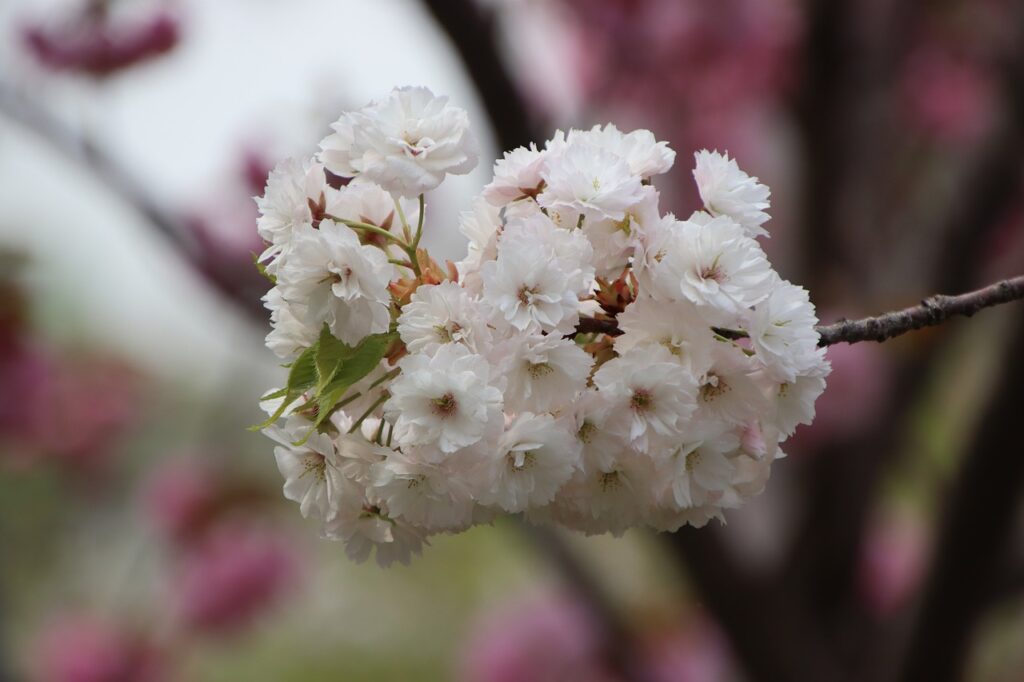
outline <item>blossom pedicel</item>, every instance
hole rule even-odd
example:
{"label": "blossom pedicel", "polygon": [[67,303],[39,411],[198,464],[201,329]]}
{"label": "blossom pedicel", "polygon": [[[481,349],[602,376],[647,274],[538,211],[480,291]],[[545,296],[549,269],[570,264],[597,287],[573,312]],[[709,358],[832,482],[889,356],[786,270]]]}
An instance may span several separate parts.
{"label": "blossom pedicel", "polygon": [[260,204],[259,232],[269,245],[259,263],[276,285],[265,298],[273,323],[266,345],[290,365],[287,386],[263,396],[270,418],[261,426],[274,440],[286,496],[358,561],[375,551],[378,563],[405,562],[435,533],[458,533],[499,513],[521,513],[531,522],[557,524],[587,533],[620,532],[638,524],[669,532],[685,524],[700,526],[761,491],[782,443],[798,425],[810,422],[830,368],[818,343],[815,312],[806,291],[776,275],[756,239],[764,235],[770,191],[718,152],[698,151],[694,174],[704,206],[684,221],[660,212],[652,178],[671,169],[676,154],[646,130],[623,134],[612,125],[558,133],[542,147],[514,149],[496,163],[494,179],[460,221],[470,246],[465,260],[441,268],[419,245],[425,218],[425,193],[475,165],[478,150],[465,113],[424,88],[402,88],[360,110],[343,115],[312,160],[283,162],[271,175]]}

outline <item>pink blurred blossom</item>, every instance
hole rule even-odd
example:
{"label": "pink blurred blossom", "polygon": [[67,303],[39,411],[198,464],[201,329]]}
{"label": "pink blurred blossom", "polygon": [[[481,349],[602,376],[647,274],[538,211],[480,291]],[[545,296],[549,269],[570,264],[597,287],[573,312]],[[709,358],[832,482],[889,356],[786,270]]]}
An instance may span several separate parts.
{"label": "pink blurred blossom", "polygon": [[598,634],[584,609],[567,598],[539,596],[504,605],[486,615],[478,627],[474,628],[464,649],[458,678],[463,682],[561,682],[565,680],[585,680],[589,682],[609,682],[613,680],[599,666]]}
{"label": "pink blurred blossom", "polygon": [[[786,0],[725,0],[718,2],[677,2],[673,0],[561,0],[569,15],[565,29],[572,47],[568,51],[583,97],[597,118],[611,120],[625,128],[642,127],[651,129],[685,156],[690,149],[719,148],[746,159],[747,168],[765,168],[762,151],[772,111],[778,109],[795,81],[794,63],[803,27],[795,4]],[[693,208],[694,195],[678,196],[678,188],[691,186],[682,178],[691,166],[683,162],[684,168],[665,184],[668,207],[685,213]]]}
{"label": "pink blurred blossom", "polygon": [[89,615],[68,615],[57,621],[41,634],[32,650],[30,665],[35,682],[156,682],[167,679],[166,662],[156,649],[137,634],[118,628]]}
{"label": "pink blurred blossom", "polygon": [[136,401],[138,377],[121,362],[102,357],[64,357],[44,347],[38,340],[25,337],[0,357],[0,383],[4,388],[0,401],[0,439],[9,457],[18,462],[52,462],[74,475],[94,475],[100,473],[109,459],[114,441],[137,413]]}
{"label": "pink blurred blossom", "polygon": [[22,28],[22,40],[29,52],[44,66],[55,71],[69,71],[82,73],[97,77],[106,77],[116,72],[167,53],[177,45],[180,39],[180,21],[166,10],[154,11],[150,16],[127,25],[112,20],[106,0],[87,0],[74,15],[67,17],[60,24],[29,23]]}
{"label": "pink blurred blossom", "polygon": [[218,483],[207,468],[192,460],[176,457],[153,474],[144,489],[144,503],[155,525],[172,541],[179,544],[184,543],[192,537],[196,528],[202,524],[219,492]]}
{"label": "pink blurred blossom", "polygon": [[729,679],[730,663],[729,653],[723,636],[711,623],[699,618],[679,630],[666,632],[649,642],[646,648],[647,672],[650,682],[707,682],[717,680]]}
{"label": "pink blurred blossom", "polygon": [[254,267],[253,256],[262,252],[265,246],[254,228],[257,217],[257,209],[252,197],[262,194],[271,165],[266,157],[252,149],[247,149],[242,152],[237,173],[186,216],[186,223],[199,246],[195,268],[217,288],[232,298],[256,308],[262,316],[264,312],[260,300],[270,284]]}
{"label": "pink blurred blossom", "polygon": [[300,567],[294,550],[281,533],[250,523],[224,522],[206,533],[202,539],[185,554],[174,593],[185,627],[209,631],[226,632],[246,625],[277,602],[296,582]]}
{"label": "pink blurred blossom", "polygon": [[922,578],[927,551],[927,540],[924,528],[920,521],[908,514],[894,515],[875,521],[869,529],[862,552],[858,576],[859,591],[868,608],[879,617],[888,617],[901,608],[914,593]]}
{"label": "pink blurred blossom", "polygon": [[943,45],[927,42],[915,48],[906,63],[901,76],[902,97],[906,111],[912,123],[927,134],[949,142],[970,142],[986,129],[992,116],[994,89],[988,71],[975,59],[965,55],[959,55]]}
{"label": "pink blurred blossom", "polygon": [[[619,678],[607,669],[601,649],[600,634],[593,619],[583,606],[562,595],[537,595],[529,598],[516,600],[487,613],[464,646],[458,679],[465,682],[561,682],[569,680],[585,682],[618,682]],[[636,666],[650,682],[697,682],[724,679],[730,668],[728,652],[722,637],[715,627],[701,618],[694,618],[684,627],[668,629],[640,641],[636,648]]]}

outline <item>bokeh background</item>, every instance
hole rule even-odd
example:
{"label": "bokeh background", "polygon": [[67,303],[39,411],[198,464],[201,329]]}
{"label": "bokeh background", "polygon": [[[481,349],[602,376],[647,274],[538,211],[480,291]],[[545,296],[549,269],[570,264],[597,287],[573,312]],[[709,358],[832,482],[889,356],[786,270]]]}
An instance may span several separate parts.
{"label": "bokeh background", "polygon": [[0,4],[0,681],[107,682],[334,680],[496,682],[1024,681],[1024,520],[1021,516],[1024,313],[1012,305],[891,342],[830,348],[834,370],[813,426],[797,432],[764,495],[719,527],[660,536],[634,530],[621,538],[587,538],[531,529],[512,519],[436,541],[411,567],[354,566],[284,502],[269,442],[245,428],[261,419],[256,399],[284,373],[261,343],[267,324],[259,300],[266,286],[253,268],[255,205],[270,167],[285,156],[309,154],[341,110],[383,95],[395,85],[424,84],[468,109],[485,148],[478,171],[446,182],[433,198],[426,240],[444,258],[461,256],[458,215],[487,181],[498,150],[548,138],[554,128],[604,123],[649,128],[679,152],[676,170],[659,185],[666,207],[686,215],[696,206],[689,161],[697,148],[728,150],[774,191],[768,253],[782,275],[808,287],[824,321],[900,308],[934,292],[957,293],[1024,269],[1024,9],[1012,0],[4,0]]}

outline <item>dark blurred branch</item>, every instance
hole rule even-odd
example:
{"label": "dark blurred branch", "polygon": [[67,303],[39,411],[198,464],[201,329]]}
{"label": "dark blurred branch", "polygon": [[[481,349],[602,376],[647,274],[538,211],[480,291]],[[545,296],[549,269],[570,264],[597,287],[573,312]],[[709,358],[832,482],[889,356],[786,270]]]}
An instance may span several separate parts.
{"label": "dark blurred branch", "polygon": [[990,603],[989,596],[1000,567],[1006,564],[1016,511],[1024,478],[1024,462],[1019,445],[1020,406],[1024,400],[1024,355],[1018,351],[1024,346],[1024,316],[1017,316],[997,389],[991,395],[986,413],[976,428],[973,440],[964,452],[964,461],[952,484],[952,490],[939,531],[936,550],[902,668],[901,680],[939,682],[962,679],[976,624]]}
{"label": "dark blurred branch", "polygon": [[1021,186],[1024,179],[1024,71],[1024,5],[1019,3],[1013,9],[1017,40],[1013,44],[1014,52],[1003,59],[1001,79],[1005,110],[998,127],[964,177],[961,190],[953,195],[950,207],[944,213],[946,219],[936,232],[936,237],[942,240],[942,249],[933,267],[935,286],[940,290],[955,290],[976,284],[972,281],[990,243],[986,237],[1001,224],[1008,212],[1021,198]]}
{"label": "dark blurred branch", "polygon": [[178,249],[191,259],[198,253],[198,244],[179,219],[163,210],[138,182],[133,175],[122,168],[101,149],[89,140],[74,132],[39,104],[17,91],[7,83],[0,82],[0,114],[33,132],[63,155],[87,169],[90,175],[134,209]]}
{"label": "dark blurred branch", "polygon": [[836,665],[824,636],[807,617],[800,604],[773,585],[768,584],[741,570],[722,543],[718,529],[707,527],[700,529],[684,527],[667,538],[685,567],[705,606],[728,634],[733,649],[751,679],[760,682],[832,682],[853,679]]}
{"label": "dark blurred branch", "polygon": [[800,61],[803,71],[794,106],[800,134],[801,170],[801,208],[799,218],[799,242],[801,246],[799,279],[815,290],[824,285],[825,267],[833,268],[845,259],[840,244],[841,190],[847,170],[845,159],[847,122],[850,114],[844,84],[848,83],[849,59],[852,52],[850,31],[852,3],[848,0],[808,0],[807,7],[807,36]]}
{"label": "dark blurred branch", "polygon": [[95,143],[72,130],[41,105],[16,90],[9,84],[0,81],[0,114],[34,133],[57,151],[86,170],[91,178],[99,183],[134,210],[151,226],[166,239],[179,255],[203,275],[212,288],[253,320],[262,321],[267,318],[259,299],[260,294],[231,289],[232,282],[218,281],[216,274],[204,271],[210,246],[198,239],[181,218],[163,209],[160,205],[138,180]]}
{"label": "dark blurred branch", "polygon": [[449,38],[481,97],[492,124],[501,150],[510,150],[537,140],[536,131],[532,129],[530,112],[499,52],[494,15],[471,0],[423,0],[423,4]]}
{"label": "dark blurred branch", "polygon": [[638,664],[635,654],[636,649],[633,635],[624,625],[612,601],[588,569],[581,562],[556,531],[546,527],[520,522],[517,526],[527,538],[554,567],[584,608],[599,631],[601,639],[601,648],[609,668],[622,682],[647,682],[647,676]]}
{"label": "dark blurred branch", "polygon": [[[803,463],[808,497],[804,519],[782,572],[820,613],[823,627],[832,624],[850,662],[875,671],[887,669],[894,623],[879,623],[865,611],[855,592],[855,572],[862,549],[866,522],[884,472],[904,452],[901,440],[905,418],[928,390],[927,374],[951,336],[939,335],[916,345],[897,367],[874,428],[848,442],[828,444]],[[984,269],[991,238],[1019,198],[1024,152],[1024,50],[1024,23],[1018,6],[1016,50],[1003,61],[1002,82],[1008,113],[961,175],[948,206],[941,211],[941,222],[925,231],[934,235],[939,247],[921,284],[925,291],[962,291],[973,287]],[[898,144],[905,131],[895,126],[891,108],[901,62],[913,41],[907,38],[929,2],[890,2],[864,56],[864,84],[857,99],[865,110],[851,148],[862,150],[857,168],[876,180],[869,182],[876,195],[891,178],[874,170],[880,154]],[[875,216],[893,215],[892,208],[878,207]]]}
{"label": "dark blurred branch", "polygon": [[939,324],[954,316],[971,316],[983,309],[1024,298],[1024,275],[996,283],[982,289],[955,296],[937,295],[924,299],[920,305],[858,320],[845,320],[816,328],[821,336],[819,346],[826,346],[838,343],[853,343],[870,340],[881,342],[914,330]]}

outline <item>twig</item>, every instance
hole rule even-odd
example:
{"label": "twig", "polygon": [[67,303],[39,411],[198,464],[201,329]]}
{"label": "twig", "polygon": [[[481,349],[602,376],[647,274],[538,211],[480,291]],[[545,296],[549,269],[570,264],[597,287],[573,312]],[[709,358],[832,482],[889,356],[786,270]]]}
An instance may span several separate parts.
{"label": "twig", "polygon": [[983,309],[1024,298],[1024,275],[1004,280],[981,289],[956,296],[936,295],[926,299],[919,305],[873,317],[850,321],[845,320],[816,328],[820,335],[819,346],[827,346],[843,342],[850,343],[871,340],[881,342],[907,332],[925,327],[937,325],[954,316],[971,316]]}
{"label": "twig", "polygon": [[[1024,275],[1001,281],[981,289],[955,296],[935,295],[923,300],[920,305],[857,320],[844,320],[828,325],[820,325],[814,328],[820,335],[819,346],[823,347],[841,343],[854,343],[871,340],[881,342],[914,330],[937,325],[954,316],[971,316],[983,309],[1018,300],[1024,299]],[[615,319],[605,318],[581,318],[576,328],[575,334],[598,333],[616,336],[622,333]],[[730,339],[744,338],[748,335],[740,330],[714,328],[716,333]]]}

